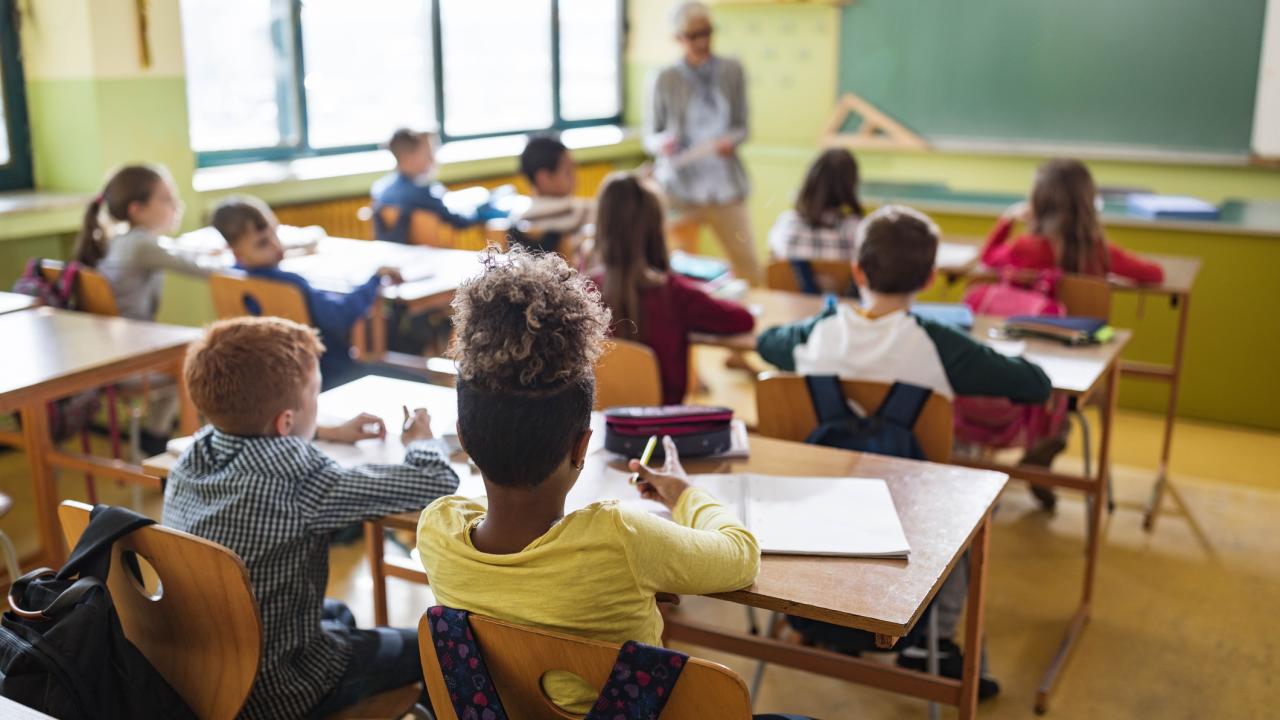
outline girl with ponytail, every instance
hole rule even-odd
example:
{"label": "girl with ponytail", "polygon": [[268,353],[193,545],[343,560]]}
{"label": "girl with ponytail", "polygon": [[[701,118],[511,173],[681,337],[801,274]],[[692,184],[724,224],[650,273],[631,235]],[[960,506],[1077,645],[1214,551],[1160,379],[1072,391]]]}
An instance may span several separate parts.
{"label": "girl with ponytail", "polygon": [[204,275],[210,271],[187,258],[174,254],[160,238],[175,231],[181,219],[182,206],[170,175],[163,167],[155,165],[129,165],[114,172],[98,196],[88,204],[74,250],[74,259],[81,264],[99,271],[111,285],[121,315],[135,319],[153,320],[157,311],[163,278],[163,270],[173,270],[187,274]]}

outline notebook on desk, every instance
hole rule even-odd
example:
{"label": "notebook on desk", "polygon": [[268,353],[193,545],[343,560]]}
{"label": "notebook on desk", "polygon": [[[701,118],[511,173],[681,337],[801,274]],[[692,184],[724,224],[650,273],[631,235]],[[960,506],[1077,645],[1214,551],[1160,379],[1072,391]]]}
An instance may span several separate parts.
{"label": "notebook on desk", "polygon": [[785,477],[743,474],[697,476],[690,482],[709,491],[739,515],[745,525],[756,537],[763,553],[906,559],[909,554],[909,546],[887,484],[881,479],[856,478]]}
{"label": "notebook on desk", "polygon": [[[705,489],[739,518],[756,537],[764,554],[777,554],[906,559],[910,549],[891,495],[884,480],[864,478],[798,477],[749,474],[708,474],[690,476],[689,484]],[[664,506],[654,501],[639,499],[626,471],[607,469],[601,478],[582,478],[567,497],[566,510],[571,511],[601,500],[620,499],[624,506],[668,517],[670,513]]]}

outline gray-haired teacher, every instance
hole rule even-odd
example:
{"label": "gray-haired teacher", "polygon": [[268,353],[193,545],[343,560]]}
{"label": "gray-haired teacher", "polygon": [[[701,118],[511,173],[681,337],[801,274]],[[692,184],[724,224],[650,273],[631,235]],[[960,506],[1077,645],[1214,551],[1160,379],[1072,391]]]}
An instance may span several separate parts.
{"label": "gray-haired teacher", "polygon": [[722,245],[736,275],[756,285],[760,273],[755,244],[745,203],[749,188],[747,176],[735,150],[748,137],[746,93],[743,69],[738,61],[711,54],[712,27],[709,9],[698,1],[679,4],[672,13],[672,27],[683,50],[683,58],[660,72],[653,86],[645,135],[645,148],[656,157],[655,176],[668,198],[669,230],[676,244],[687,250],[694,250],[701,224],[708,223]]}

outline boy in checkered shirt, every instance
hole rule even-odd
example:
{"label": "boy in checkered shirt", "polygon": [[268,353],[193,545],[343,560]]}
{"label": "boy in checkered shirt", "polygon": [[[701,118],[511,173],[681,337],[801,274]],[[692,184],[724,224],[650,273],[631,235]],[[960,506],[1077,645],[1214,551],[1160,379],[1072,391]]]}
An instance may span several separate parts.
{"label": "boy in checkered shirt", "polygon": [[432,438],[427,411],[419,409],[402,437],[407,449],[403,464],[344,468],[309,444],[313,438],[348,442],[386,435],[381,419],[364,413],[337,427],[317,427],[317,406],[321,379],[318,360],[324,348],[311,328],[278,318],[242,318],[215,323],[189,350],[184,374],[194,403],[209,421],[171,471],[166,488],[163,524],[227,546],[245,562],[261,613],[263,629],[262,659],[254,686],[242,710],[241,717],[319,717],[340,710],[368,696],[422,680],[415,630],[378,627],[360,631],[346,606],[323,598],[328,576],[328,537],[334,531],[358,521],[423,508],[437,497],[452,493],[459,483],[442,444]]}

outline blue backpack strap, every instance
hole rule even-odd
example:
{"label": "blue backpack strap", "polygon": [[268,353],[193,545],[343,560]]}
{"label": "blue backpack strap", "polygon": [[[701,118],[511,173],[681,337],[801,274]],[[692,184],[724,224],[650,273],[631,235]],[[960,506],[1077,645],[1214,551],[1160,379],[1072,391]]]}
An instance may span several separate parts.
{"label": "blue backpack strap", "polygon": [[686,654],[674,650],[628,641],[620,649],[612,671],[593,707],[583,720],[656,720],[660,715],[688,659]]}
{"label": "blue backpack strap", "polygon": [[794,273],[801,293],[819,295],[821,292],[816,280],[811,263],[806,260],[791,260],[790,264]]}
{"label": "blue backpack strap", "polygon": [[819,426],[856,417],[849,407],[846,401],[840,379],[833,375],[807,375],[805,379],[813,406],[818,420]]}
{"label": "blue backpack strap", "polygon": [[434,605],[428,610],[432,640],[452,706],[458,718],[482,718],[486,720],[506,720],[507,716],[469,625],[469,612]]}
{"label": "blue backpack strap", "polygon": [[912,430],[931,394],[931,390],[907,383],[895,382],[875,415],[884,421],[908,430]]}

